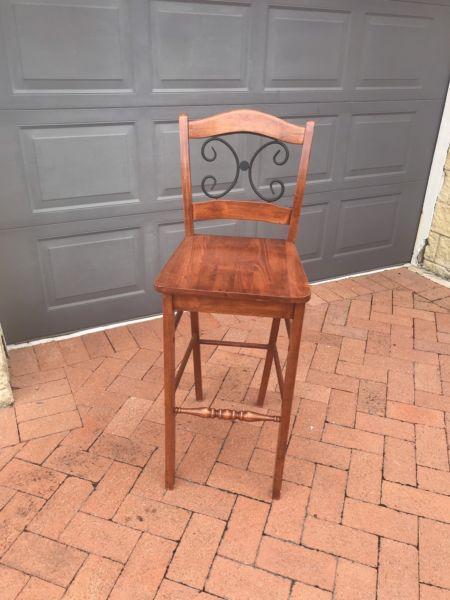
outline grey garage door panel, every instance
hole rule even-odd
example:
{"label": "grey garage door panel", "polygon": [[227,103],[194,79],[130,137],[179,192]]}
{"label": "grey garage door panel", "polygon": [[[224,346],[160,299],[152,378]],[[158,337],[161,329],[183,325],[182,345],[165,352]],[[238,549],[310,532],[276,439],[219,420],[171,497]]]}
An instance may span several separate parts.
{"label": "grey garage door panel", "polygon": [[[0,180],[4,183],[0,191],[1,228],[63,222],[147,212],[175,210],[181,207],[179,150],[177,116],[180,108],[33,111],[0,111]],[[275,113],[294,122],[304,123],[307,118],[315,119],[317,124],[307,188],[308,193],[381,184],[420,180],[426,177],[440,118],[441,101],[405,101],[376,103],[328,103],[301,105],[256,105],[264,110]],[[269,183],[275,177],[285,184],[285,197],[293,195],[300,150],[291,145],[289,160],[281,167],[273,164],[270,150],[261,154],[255,165],[254,178],[262,193],[270,197]],[[217,178],[217,189],[224,189],[233,181],[235,166],[231,153],[222,146],[216,165],[203,161],[200,153],[201,141],[194,141],[191,152],[195,200],[203,198],[200,182],[209,173]],[[241,158],[249,159],[260,143],[252,136],[234,136],[230,139]],[[253,197],[247,175],[242,174],[230,197]],[[227,109],[223,106],[196,107],[188,112],[193,117],[202,116]]]}
{"label": "grey garage door panel", "polygon": [[[445,18],[446,10],[441,7],[427,7],[395,2],[339,2],[338,6],[327,1],[299,2],[292,0],[273,0],[269,5],[266,19],[268,37],[264,68],[264,90],[280,90],[284,93],[304,92],[308,89],[314,90],[316,99],[325,92],[327,99],[332,99],[332,94],[342,92],[346,100],[349,91],[352,99],[367,100],[411,97],[427,97],[425,90],[440,90],[448,74],[448,66],[439,65],[434,73],[430,73],[427,66],[434,57],[441,56],[447,63],[444,25],[440,19]],[[438,39],[431,41],[429,37],[432,30]],[[425,47],[428,39],[433,47]],[[309,58],[299,61],[300,56]]]}
{"label": "grey garage door panel", "polygon": [[325,250],[321,267],[326,267],[320,276],[314,272],[314,264],[312,270],[314,278],[331,277],[410,261],[412,247],[414,243],[426,181],[419,181],[403,184],[341,191],[335,194],[329,205],[329,211],[327,223],[328,229],[325,235]]}
{"label": "grey garage door panel", "polygon": [[105,109],[101,110],[13,111],[0,111],[0,134],[2,142],[0,149],[0,175],[6,183],[0,191],[1,227],[30,225],[149,211],[152,200],[153,179],[152,162],[154,153],[152,149],[153,125],[145,109]]}
{"label": "grey garage door panel", "polygon": [[448,8],[430,3],[383,1],[340,0],[338,4],[325,0],[280,0],[255,0],[247,1],[201,0],[189,2],[170,0],[102,0],[91,5],[84,0],[33,0],[4,0],[0,5],[1,33],[0,78],[5,84],[0,87],[0,107],[34,108],[175,105],[325,100],[441,98],[448,76]]}
{"label": "grey garage door panel", "polygon": [[8,283],[8,298],[4,293],[0,299],[2,320],[8,341],[22,340],[58,332],[76,330],[82,324],[86,327],[109,321],[108,315],[114,315],[114,319],[121,320],[158,311],[158,300],[152,290],[152,283],[155,273],[158,251],[155,225],[150,217],[142,216],[136,217],[125,217],[78,222],[33,228],[15,229],[1,232],[0,247],[2,256],[15,257],[0,263],[1,280]]}
{"label": "grey garage door panel", "polygon": [[22,107],[95,106],[124,106],[144,104],[150,90],[148,62],[148,31],[145,2],[133,0],[101,0],[91,3],[81,0],[41,0],[26,2],[19,0],[5,0],[0,3],[1,46],[0,73],[4,82],[0,92],[1,105]]}

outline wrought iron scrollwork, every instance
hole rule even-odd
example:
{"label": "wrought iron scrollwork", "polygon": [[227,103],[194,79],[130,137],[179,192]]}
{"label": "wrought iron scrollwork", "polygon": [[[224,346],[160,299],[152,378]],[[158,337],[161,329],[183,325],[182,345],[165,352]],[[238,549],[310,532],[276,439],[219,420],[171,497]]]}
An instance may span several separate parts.
{"label": "wrought iron scrollwork", "polygon": [[[283,196],[285,189],[284,183],[281,180],[277,179],[270,181],[269,186],[273,196],[268,198],[258,191],[254,183],[252,175],[252,168],[255,160],[260,153],[270,146],[280,146],[273,155],[272,160],[274,164],[280,166],[285,164],[289,158],[289,151],[285,143],[275,140],[271,140],[259,148],[254,154],[250,162],[249,171],[248,175],[250,184],[254,192],[262,199],[267,202],[273,202],[278,200]],[[275,186],[279,186],[279,190],[277,194],[275,191]],[[285,153],[281,155],[281,158],[278,158],[283,151]]]}
{"label": "wrought iron scrollwork", "polygon": [[[212,175],[208,175],[204,177],[201,183],[202,191],[209,197],[215,199],[221,198],[233,189],[239,177],[240,167],[239,159],[236,152],[229,142],[220,137],[211,137],[204,142],[201,148],[201,156],[208,162],[214,162],[217,157],[217,152],[213,144],[215,142],[221,143],[230,150],[235,161],[236,167],[235,175],[232,182],[224,191],[214,194],[213,191],[217,183],[217,179]],[[205,188],[208,181],[209,183],[209,191]],[[207,150],[211,150],[211,156],[207,155]]]}
{"label": "wrought iron scrollwork", "polygon": [[286,164],[289,158],[289,150],[285,143],[275,139],[271,139],[260,147],[253,155],[249,161],[244,160],[240,161],[238,156],[231,144],[220,136],[213,136],[205,141],[201,148],[201,154],[204,160],[208,162],[214,162],[217,157],[217,151],[213,144],[216,142],[223,144],[231,153],[235,163],[235,173],[232,183],[228,185],[225,190],[218,192],[214,192],[217,182],[217,178],[212,175],[208,175],[203,178],[201,184],[201,188],[204,194],[213,199],[218,199],[229,193],[235,186],[239,177],[240,172],[248,171],[249,182],[252,189],[258,197],[267,202],[274,202],[278,200],[283,196],[285,189],[284,183],[279,179],[274,179],[269,182],[269,186],[272,196],[268,197],[260,192],[254,182],[253,175],[253,168],[256,158],[267,148],[272,146],[277,148],[273,155],[272,160],[275,165],[280,166]]}

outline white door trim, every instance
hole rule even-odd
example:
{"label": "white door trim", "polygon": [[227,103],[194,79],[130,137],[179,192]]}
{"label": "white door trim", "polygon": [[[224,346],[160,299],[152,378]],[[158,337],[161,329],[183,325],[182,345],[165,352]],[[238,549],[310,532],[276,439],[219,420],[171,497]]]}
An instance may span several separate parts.
{"label": "white door trim", "polygon": [[438,136],[433,157],[426,190],[422,212],[418,228],[416,240],[411,261],[412,265],[418,265],[418,259],[423,249],[425,242],[429,235],[436,202],[443,183],[444,173],[443,171],[450,142],[450,85],[449,85]]}

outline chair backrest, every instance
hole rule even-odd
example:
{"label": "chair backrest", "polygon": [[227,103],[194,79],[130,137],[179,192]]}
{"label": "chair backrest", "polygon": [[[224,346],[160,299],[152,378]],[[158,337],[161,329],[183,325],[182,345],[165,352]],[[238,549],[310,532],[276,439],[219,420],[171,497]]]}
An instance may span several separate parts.
{"label": "chair backrest", "polygon": [[[272,115],[254,110],[243,109],[226,112],[202,119],[189,121],[187,114],[181,114],[179,118],[182,187],[184,211],[185,231],[186,235],[194,235],[194,221],[216,219],[256,220],[277,224],[289,225],[287,239],[292,242],[296,238],[310,155],[315,121],[308,121],[305,126],[299,126]],[[258,191],[253,182],[252,175],[253,162],[263,148],[276,143],[279,147],[273,158],[274,163],[278,165],[286,164],[289,154],[286,143],[302,145],[302,147],[292,208],[272,204],[279,196],[261,202],[250,200],[222,200],[218,199],[230,191],[237,181],[241,171],[248,171],[251,186],[257,195],[265,199]],[[210,162],[216,158],[217,153],[214,147],[210,148],[212,158],[207,158],[204,153],[205,145],[220,142],[229,148],[233,154],[236,165],[236,174],[232,185],[219,195],[210,195],[203,184],[202,189],[212,200],[193,203],[189,148],[190,138],[208,138],[202,148],[202,156]],[[220,136],[233,133],[251,133],[271,138],[253,156],[250,161],[240,161],[232,146]],[[270,183],[270,188],[273,192],[273,183],[277,183],[284,193],[284,185],[278,179]],[[202,180],[210,179],[215,185],[216,179],[212,176],[208,176]]]}

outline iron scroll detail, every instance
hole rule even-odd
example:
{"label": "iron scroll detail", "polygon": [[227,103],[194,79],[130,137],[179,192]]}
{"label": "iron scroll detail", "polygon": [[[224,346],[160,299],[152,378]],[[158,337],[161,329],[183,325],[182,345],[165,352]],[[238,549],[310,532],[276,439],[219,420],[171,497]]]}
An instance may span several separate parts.
{"label": "iron scroll detail", "polygon": [[240,172],[248,171],[248,176],[250,185],[255,194],[264,201],[269,203],[277,201],[283,196],[285,189],[284,183],[279,179],[274,179],[269,182],[269,186],[272,196],[266,196],[260,192],[254,182],[253,173],[253,169],[256,158],[266,149],[273,146],[276,150],[272,156],[272,160],[275,165],[280,166],[286,164],[289,158],[289,150],[285,143],[275,139],[271,139],[260,147],[253,155],[249,161],[245,160],[241,161],[232,145],[222,137],[218,136],[209,137],[202,145],[201,150],[201,157],[208,162],[214,162],[217,157],[217,151],[213,143],[218,143],[223,145],[230,151],[235,163],[235,173],[232,181],[224,191],[213,193],[217,183],[217,178],[212,175],[207,175],[202,179],[201,188],[204,194],[210,198],[215,199],[220,199],[231,191],[236,184],[239,177]]}

